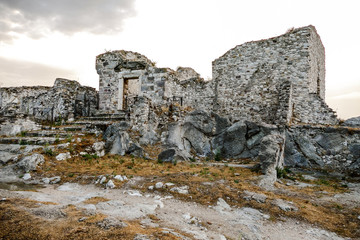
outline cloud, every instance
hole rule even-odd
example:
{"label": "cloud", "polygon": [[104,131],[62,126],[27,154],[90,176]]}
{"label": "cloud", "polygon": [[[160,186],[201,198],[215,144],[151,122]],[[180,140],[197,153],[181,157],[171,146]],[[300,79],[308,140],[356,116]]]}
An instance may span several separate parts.
{"label": "cloud", "polygon": [[77,75],[70,70],[62,69],[49,66],[41,64],[23,61],[9,59],[0,57],[0,87],[30,86],[37,85],[52,86],[56,78],[72,78]]}
{"label": "cloud", "polygon": [[43,0],[0,0],[0,42],[8,42],[15,38],[18,34],[28,36],[32,38],[39,38],[50,32],[60,32],[64,34],[69,35],[79,32],[87,32],[97,34],[115,33],[121,31],[123,26],[124,20],[135,15],[134,0]]}

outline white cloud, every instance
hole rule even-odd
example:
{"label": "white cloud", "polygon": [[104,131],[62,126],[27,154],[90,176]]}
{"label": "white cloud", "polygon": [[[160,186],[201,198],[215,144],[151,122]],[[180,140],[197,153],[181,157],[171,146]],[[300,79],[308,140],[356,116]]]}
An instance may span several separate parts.
{"label": "white cloud", "polygon": [[122,30],[124,20],[135,15],[134,0],[106,0],[104,1],[94,0],[6,0],[1,0],[0,5],[0,41],[9,42],[18,34],[27,36],[33,38],[38,38],[46,35],[52,32],[59,32],[68,35],[78,32],[88,32],[98,34],[103,34],[116,33]]}

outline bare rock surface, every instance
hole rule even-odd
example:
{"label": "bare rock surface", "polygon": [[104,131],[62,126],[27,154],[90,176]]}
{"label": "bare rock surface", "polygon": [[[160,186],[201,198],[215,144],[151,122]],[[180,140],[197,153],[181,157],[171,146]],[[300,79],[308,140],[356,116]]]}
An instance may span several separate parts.
{"label": "bare rock surface", "polygon": [[[66,183],[57,188],[50,185],[35,192],[12,192],[4,190],[0,190],[0,195],[4,198],[19,196],[39,201],[47,201],[57,203],[57,205],[44,205],[39,209],[35,210],[37,215],[50,219],[63,217],[62,208],[67,205],[72,204],[79,208],[84,210],[102,213],[108,216],[105,220],[98,224],[105,228],[118,227],[125,227],[125,220],[146,219],[149,214],[155,215],[159,220],[157,223],[161,228],[178,229],[190,235],[195,239],[236,239],[240,238],[247,239],[317,239],[321,240],[330,239],[337,240],[342,238],[333,233],[317,228],[306,223],[300,222],[290,219],[280,222],[273,222],[269,220],[269,216],[253,208],[236,208],[232,207],[223,199],[219,199],[217,205],[213,206],[205,206],[190,202],[185,202],[169,197],[163,197],[152,194],[141,195],[133,195],[128,192],[121,189],[111,189],[113,190],[100,189],[92,185],[81,185],[73,183]],[[110,200],[105,202],[100,202],[96,204],[85,204],[84,201],[93,197],[102,197]],[[145,225],[150,224],[148,220],[143,222]]]}

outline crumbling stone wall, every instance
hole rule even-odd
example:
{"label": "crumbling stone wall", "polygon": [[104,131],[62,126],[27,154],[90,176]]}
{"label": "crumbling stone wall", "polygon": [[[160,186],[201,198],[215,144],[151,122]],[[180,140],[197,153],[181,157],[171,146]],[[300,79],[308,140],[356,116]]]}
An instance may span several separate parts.
{"label": "crumbling stone wall", "polygon": [[[249,42],[235,47],[213,62],[213,76],[215,88],[214,110],[221,115],[231,116],[236,120],[246,120],[276,124],[305,123],[328,124],[336,124],[338,121],[334,112],[323,101],[325,94],[325,57],[323,45],[313,26],[296,29],[278,37],[254,42]],[[279,92],[282,88],[285,92]]]}
{"label": "crumbling stone wall", "polygon": [[[36,86],[34,87],[18,87],[0,88],[0,114],[3,115],[12,115],[16,114],[16,113],[24,110],[24,106],[23,102],[22,102],[25,97],[35,97],[35,96],[43,94],[49,91],[50,91],[51,87]],[[27,113],[26,110],[25,113]]]}
{"label": "crumbling stone wall", "polygon": [[94,115],[97,107],[97,93],[94,88],[81,86],[78,82],[70,80],[58,78],[56,79],[53,87],[22,87],[0,88],[0,114],[5,116],[21,114],[33,117],[38,120],[45,120],[54,121],[82,116],[89,116]]}
{"label": "crumbling stone wall", "polygon": [[[142,55],[134,52],[121,50],[109,52],[97,56],[96,63],[96,68],[100,78],[99,89],[100,103],[99,107],[101,111],[109,113],[115,113],[122,110],[129,110],[131,103],[133,97],[145,97],[151,100],[152,104],[159,106],[172,104],[176,103],[182,106],[187,106],[196,108],[201,107],[209,107],[213,100],[213,92],[211,84],[206,83],[192,68],[178,68],[177,71],[167,68],[157,68],[149,59]],[[206,101],[208,104],[201,104]]]}

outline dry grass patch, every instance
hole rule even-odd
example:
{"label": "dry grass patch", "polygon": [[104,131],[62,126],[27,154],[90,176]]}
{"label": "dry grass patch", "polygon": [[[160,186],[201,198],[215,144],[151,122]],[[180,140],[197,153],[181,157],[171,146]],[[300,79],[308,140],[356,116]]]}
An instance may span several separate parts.
{"label": "dry grass patch", "polygon": [[105,202],[110,201],[109,199],[101,197],[93,197],[84,201],[85,204],[93,204],[95,205],[101,202]]}
{"label": "dry grass patch", "polygon": [[[70,205],[64,210],[66,213],[66,217],[55,221],[46,220],[35,216],[24,210],[23,207],[34,206],[32,201],[13,199],[10,201],[6,201],[0,202],[0,239],[14,240],[29,239],[46,240],[50,239],[54,240],[67,239],[75,240],[96,239],[116,239],[133,240],[136,234],[144,234],[152,237],[151,239],[177,240],[182,239],[169,233],[164,233],[162,228],[145,228],[136,221],[127,221],[128,227],[120,228],[112,228],[108,230],[103,229],[97,226],[97,223],[105,219],[106,215],[98,214],[87,217],[85,221],[79,222],[79,218],[84,217],[83,213],[74,206]],[[187,235],[190,239],[193,239]]]}

